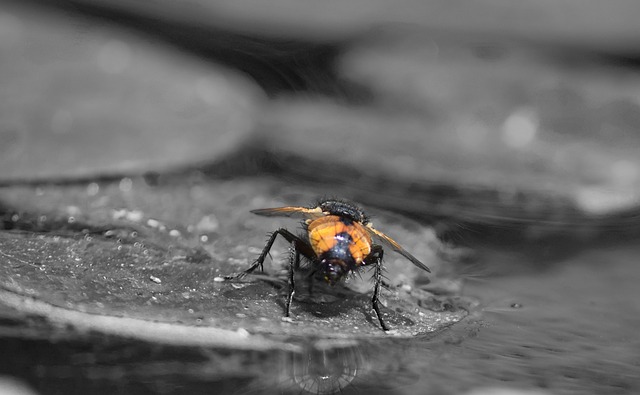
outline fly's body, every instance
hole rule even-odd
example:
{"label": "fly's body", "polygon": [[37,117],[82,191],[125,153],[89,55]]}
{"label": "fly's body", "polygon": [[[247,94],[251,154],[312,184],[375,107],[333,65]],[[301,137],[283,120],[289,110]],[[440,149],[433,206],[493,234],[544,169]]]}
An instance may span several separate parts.
{"label": "fly's body", "polygon": [[372,240],[363,225],[348,218],[331,215],[310,221],[307,225],[309,242],[320,264],[320,269],[324,274],[325,280],[333,285],[345,274],[358,269],[370,254],[372,250]]}
{"label": "fly's body", "polygon": [[[299,266],[301,255],[311,261],[315,270],[321,272],[325,281],[333,286],[348,274],[358,270],[362,267],[373,266],[375,283],[372,301],[372,306],[384,331],[389,330],[380,313],[378,299],[382,277],[383,244],[402,255],[418,267],[428,272],[429,268],[405,250],[395,241],[373,227],[368,218],[358,206],[348,202],[336,200],[326,200],[311,208],[294,206],[253,210],[255,214],[266,216],[277,216],[298,217],[304,219],[303,226],[306,234],[301,237],[294,235],[283,227],[272,233],[263,250],[252,266],[239,275],[226,277],[226,279],[238,278],[252,272],[258,267],[263,268],[263,264],[277,236],[280,235],[292,244],[293,252],[289,268],[289,290],[285,309],[285,316],[289,316],[291,303],[294,292],[294,272]],[[381,242],[377,245],[373,240]]]}

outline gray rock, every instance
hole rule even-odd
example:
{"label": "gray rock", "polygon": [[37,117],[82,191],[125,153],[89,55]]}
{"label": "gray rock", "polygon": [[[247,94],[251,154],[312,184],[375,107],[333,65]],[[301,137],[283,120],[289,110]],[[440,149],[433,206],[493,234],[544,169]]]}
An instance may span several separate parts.
{"label": "gray rock", "polygon": [[[82,330],[100,331],[172,344],[209,345],[249,348],[259,346],[260,341],[247,342],[248,335],[342,338],[356,339],[385,336],[372,311],[370,302],[372,287],[368,274],[352,279],[347,286],[328,287],[318,283],[312,296],[307,290],[305,281],[299,281],[290,319],[283,320],[283,303],[286,290],[286,243],[277,243],[265,268],[268,275],[248,276],[240,282],[219,282],[216,278],[246,269],[263,246],[265,234],[274,229],[279,219],[266,219],[250,214],[249,210],[272,199],[264,192],[273,186],[253,181],[217,182],[184,181],[183,176],[163,180],[159,186],[150,186],[140,179],[86,186],[10,187],[1,190],[5,227],[12,230],[0,232],[0,254],[4,263],[0,269],[0,301],[20,311],[43,316],[56,323],[69,324]],[[423,288],[429,279],[399,255],[389,250],[386,255],[387,278],[392,288],[382,292],[383,313],[395,336],[408,337],[432,333],[461,320],[472,306],[471,302],[457,297],[455,289],[448,295],[436,295]],[[411,232],[399,222],[378,217],[378,226],[397,238],[434,270],[433,278],[446,278],[446,270],[440,270],[437,242],[431,229],[423,228]],[[219,232],[203,232],[197,225],[203,217],[212,215],[219,221]],[[290,225],[292,231],[298,226],[294,220]],[[285,218],[279,226],[288,226]]]}
{"label": "gray rock", "polygon": [[0,12],[0,86],[0,180],[57,179],[158,171],[191,165],[216,159],[232,150],[251,133],[257,104],[262,99],[262,92],[256,85],[239,74],[203,61],[97,20],[21,6],[4,4]]}

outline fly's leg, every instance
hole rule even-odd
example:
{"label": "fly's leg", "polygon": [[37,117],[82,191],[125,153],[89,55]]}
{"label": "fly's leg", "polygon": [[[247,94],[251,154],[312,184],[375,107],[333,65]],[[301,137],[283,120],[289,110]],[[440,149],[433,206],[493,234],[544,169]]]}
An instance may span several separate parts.
{"label": "fly's leg", "polygon": [[288,273],[288,291],[285,306],[285,317],[289,317],[290,313],[290,308],[295,290],[294,276],[295,272],[300,266],[300,257],[303,256],[309,259],[313,259],[314,255],[314,251],[308,242],[290,232],[284,228],[279,228],[270,235],[266,244],[258,257],[248,269],[238,274],[221,277],[225,280],[232,280],[241,278],[253,272],[259,267],[264,272],[263,264],[273,245],[278,235],[282,236],[286,240],[291,244],[291,254]]}
{"label": "fly's leg", "polygon": [[380,246],[374,245],[371,256],[374,261],[365,263],[374,263],[374,289],[372,299],[372,306],[376,314],[378,319],[381,326],[384,331],[389,331],[389,327],[385,323],[382,317],[379,307],[379,297],[381,284],[383,283],[382,278],[382,263],[383,251]]}
{"label": "fly's leg", "polygon": [[372,299],[372,305],[381,326],[384,331],[388,331],[389,327],[385,323],[382,317],[379,307],[379,296],[381,281],[381,273],[382,269],[381,260],[379,260],[375,267],[375,274],[374,272],[375,282],[374,291]]}
{"label": "fly's leg", "polygon": [[261,271],[264,271],[263,263],[273,245],[277,236],[280,235],[295,246],[296,245],[307,244],[301,239],[284,228],[279,228],[271,234],[265,246],[260,254],[250,267],[241,273],[221,277],[225,280],[239,279],[253,272],[259,267]]}
{"label": "fly's leg", "polygon": [[289,267],[288,287],[288,291],[287,298],[285,306],[285,317],[290,317],[290,308],[294,293],[295,293],[295,289],[294,274],[296,269],[299,268],[300,257],[300,253],[296,246],[295,242],[292,243],[292,248]]}

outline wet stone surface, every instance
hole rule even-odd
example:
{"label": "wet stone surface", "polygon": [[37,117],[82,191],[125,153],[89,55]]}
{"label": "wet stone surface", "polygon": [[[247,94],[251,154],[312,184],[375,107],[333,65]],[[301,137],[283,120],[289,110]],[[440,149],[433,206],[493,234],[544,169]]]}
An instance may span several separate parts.
{"label": "wet stone surface", "polygon": [[[109,316],[141,319],[150,322],[164,322],[276,335],[343,337],[385,336],[374,315],[370,301],[373,284],[367,271],[347,284],[330,287],[321,282],[315,283],[311,294],[306,280],[299,278],[290,320],[282,320],[286,287],[287,244],[277,243],[272,254],[273,260],[265,263],[266,275],[246,276],[240,281],[217,282],[216,277],[245,270],[262,248],[266,232],[276,228],[276,220],[253,216],[248,210],[269,204],[273,199],[264,194],[267,184],[260,188],[252,181],[225,182],[196,180],[186,181],[176,178],[151,187],[141,178],[79,185],[6,188],[2,190],[5,231],[0,234],[0,252],[4,263],[0,275],[3,291],[49,304],[55,312],[59,308]],[[411,336],[435,332],[465,318],[473,302],[457,297],[456,285],[444,291],[437,278],[447,278],[446,270],[438,270],[442,263],[434,247],[438,248],[434,234],[426,228],[410,231],[395,223],[388,227],[398,240],[407,240],[406,248],[422,258],[437,274],[427,277],[398,255],[387,252],[386,275],[391,287],[382,291],[383,317],[393,329],[390,335]],[[379,217],[377,226],[384,229],[386,219]],[[300,225],[291,220],[289,226],[293,231]]]}
{"label": "wet stone surface", "polygon": [[[422,190],[431,190],[435,196],[439,186],[451,186],[451,190],[414,211],[424,213],[439,209],[446,217],[462,216],[455,199],[463,200],[464,210],[478,222],[500,217],[519,216],[557,222],[570,221],[572,215],[581,219],[591,216],[613,215],[637,208],[640,197],[640,162],[636,154],[640,147],[637,96],[640,91],[640,74],[632,68],[609,66],[593,61],[585,54],[559,56],[550,50],[520,43],[475,39],[458,40],[431,35],[426,39],[421,32],[388,30],[349,46],[336,62],[339,75],[370,93],[365,103],[346,104],[321,98],[282,97],[271,102],[271,110],[262,117],[259,130],[268,150],[280,155],[291,155],[315,161],[323,170],[329,156],[337,167],[344,164],[346,176],[337,178],[349,187],[357,187],[362,173],[374,180],[384,178],[383,185],[411,184],[417,195]],[[408,196],[406,204],[420,205],[420,196]]]}
{"label": "wet stone surface", "polygon": [[31,5],[2,2],[0,9],[0,97],[0,182],[34,179],[58,179],[141,173],[197,164],[226,154],[247,138],[252,129],[258,104],[264,96],[258,86],[239,73],[183,53],[167,45],[116,27],[112,23],[87,16],[36,8]]}
{"label": "wet stone surface", "polygon": [[510,41],[473,38],[455,39],[449,36],[431,35],[426,41],[420,32],[410,30],[399,32],[390,29],[355,45],[339,61],[339,69],[346,78],[371,89],[376,104],[392,113],[402,111],[393,135],[400,147],[410,141],[414,146],[415,155],[403,158],[405,169],[415,180],[420,178],[502,191],[516,190],[536,192],[549,196],[565,197],[576,207],[590,214],[605,214],[635,207],[639,199],[640,167],[636,153],[640,145],[636,131],[639,127],[637,96],[640,86],[640,75],[636,69],[604,64],[585,53],[558,53],[552,49]]}

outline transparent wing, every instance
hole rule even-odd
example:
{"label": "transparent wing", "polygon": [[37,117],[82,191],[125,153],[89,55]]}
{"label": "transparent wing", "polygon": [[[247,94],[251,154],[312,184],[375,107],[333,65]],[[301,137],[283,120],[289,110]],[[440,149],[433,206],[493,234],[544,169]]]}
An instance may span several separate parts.
{"label": "transparent wing", "polygon": [[286,206],[288,207],[268,208],[252,210],[250,212],[258,215],[272,217],[277,216],[284,217],[303,218],[307,219],[320,217],[324,215],[322,211],[319,207],[313,208],[302,207],[294,206]]}
{"label": "transparent wing", "polygon": [[369,232],[384,245],[391,248],[391,249],[400,254],[406,258],[417,267],[430,273],[430,269],[424,264],[398,244],[397,242],[381,232],[372,227],[369,223],[366,227]]}

